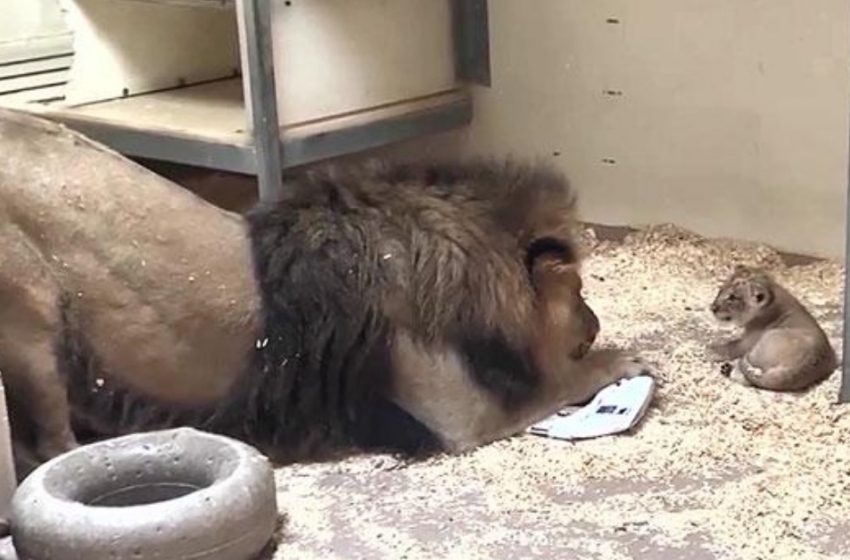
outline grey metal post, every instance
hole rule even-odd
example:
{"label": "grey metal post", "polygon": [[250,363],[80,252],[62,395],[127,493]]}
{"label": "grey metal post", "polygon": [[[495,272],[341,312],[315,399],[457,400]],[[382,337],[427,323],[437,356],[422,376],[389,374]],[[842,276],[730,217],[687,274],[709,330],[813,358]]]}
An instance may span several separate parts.
{"label": "grey metal post", "polygon": [[850,264],[850,165],[848,168],[848,184],[846,193],[845,210],[845,254],[844,265],[845,269],[843,303],[844,307],[843,318],[842,380],[839,395],[839,403],[850,403],[850,360],[847,359],[850,357],[850,325],[847,324],[850,317],[850,274],[848,274],[848,264]]}
{"label": "grey metal post", "polygon": [[9,520],[11,501],[17,487],[15,465],[12,444],[5,390],[2,380],[2,373],[0,373],[0,518]]}
{"label": "grey metal post", "polygon": [[489,87],[491,83],[491,75],[489,49],[489,33],[488,4],[487,0],[451,0],[452,24],[456,72],[457,78]]}
{"label": "grey metal post", "polygon": [[280,127],[278,117],[273,55],[272,26],[272,0],[246,0],[242,3],[247,46],[247,77],[250,85],[254,146],[260,201],[275,201],[283,198]]}

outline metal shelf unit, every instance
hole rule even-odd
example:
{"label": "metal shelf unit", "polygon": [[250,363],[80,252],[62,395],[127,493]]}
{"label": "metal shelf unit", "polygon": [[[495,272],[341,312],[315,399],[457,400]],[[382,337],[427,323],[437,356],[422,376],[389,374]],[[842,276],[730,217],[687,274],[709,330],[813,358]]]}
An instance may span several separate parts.
{"label": "metal shelf unit", "polygon": [[21,108],[62,122],[127,155],[241,173],[257,175],[260,199],[275,200],[284,196],[281,178],[283,169],[467,125],[472,119],[472,102],[466,83],[490,84],[486,0],[442,0],[450,3],[456,86],[426,95],[383,103],[284,124],[279,120],[272,30],[274,2],[283,0],[114,0],[120,2],[163,6],[155,9],[204,8],[235,11],[242,58],[241,74],[169,88],[80,103],[32,103]]}

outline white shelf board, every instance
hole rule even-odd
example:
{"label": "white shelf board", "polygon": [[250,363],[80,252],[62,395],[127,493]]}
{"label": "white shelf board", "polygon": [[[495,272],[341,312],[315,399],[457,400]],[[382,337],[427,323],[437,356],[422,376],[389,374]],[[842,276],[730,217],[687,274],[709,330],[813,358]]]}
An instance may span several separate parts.
{"label": "white shelf board", "polygon": [[241,78],[233,78],[218,81],[75,106],[52,109],[50,105],[46,106],[46,111],[60,117],[65,117],[169,136],[178,136],[234,144],[248,144],[247,121],[244,106]]}
{"label": "white shelf board", "polygon": [[[29,104],[19,108],[63,122],[128,155],[195,165],[244,173],[255,173],[253,149],[244,103],[241,78],[234,78],[202,84],[70,107],[62,103]],[[471,117],[470,95],[463,89],[454,89],[435,94],[371,107],[364,109],[286,125],[281,130],[284,168],[371,148],[397,141],[465,125]]]}
{"label": "white shelf board", "polygon": [[235,5],[235,0],[121,0],[119,1],[142,3],[167,5],[198,8],[213,9],[232,9]]}

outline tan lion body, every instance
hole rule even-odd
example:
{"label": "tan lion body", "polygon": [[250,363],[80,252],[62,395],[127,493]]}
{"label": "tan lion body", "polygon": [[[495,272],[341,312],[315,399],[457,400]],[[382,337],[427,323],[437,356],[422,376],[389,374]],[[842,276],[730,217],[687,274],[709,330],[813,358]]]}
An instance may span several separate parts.
{"label": "tan lion body", "polygon": [[[76,444],[69,416],[87,417],[82,399],[70,410],[68,391],[77,394],[120,391],[173,410],[212,409],[233,401],[226,414],[245,414],[246,433],[265,433],[270,446],[296,446],[302,433],[316,428],[318,440],[334,434],[334,422],[361,419],[375,397],[394,403],[435,435],[444,449],[458,452],[515,433],[569,403],[581,402],[612,381],[647,371],[642,362],[615,350],[588,351],[599,325],[580,295],[579,259],[570,253],[573,213],[566,199],[562,208],[523,190],[506,190],[506,199],[486,199],[491,189],[458,188],[464,195],[446,197],[416,174],[408,191],[379,175],[362,178],[362,187],[328,186],[328,200],[308,193],[301,203],[258,213],[251,222],[219,209],[79,135],[40,120],[0,110],[0,367],[15,408],[32,426],[38,457],[44,460]],[[557,251],[544,248],[532,260],[527,278],[522,263],[525,251],[540,235],[557,237]],[[525,378],[492,362],[482,348],[491,343],[523,368]],[[270,277],[301,291],[301,297],[272,289]],[[82,340],[72,353],[57,353],[57,341]],[[373,374],[375,364],[386,366],[387,378]],[[137,405],[126,400],[120,421]],[[546,195],[541,187],[539,196],[564,197],[557,188]],[[346,242],[362,255],[334,246]],[[482,181],[501,180],[485,171]]]}
{"label": "tan lion body", "polygon": [[[3,150],[0,168],[0,367],[12,395],[26,396],[35,421],[49,434],[43,445],[56,450],[67,444],[67,424],[61,428],[57,416],[67,408],[60,384],[52,381],[56,375],[52,349],[60,322],[58,302],[62,293],[79,300],[72,306],[111,379],[152,396],[187,405],[202,405],[224,396],[241,373],[256,336],[258,300],[243,222],[135,166],[131,167],[117,154],[73,148],[88,141],[78,135],[60,134],[51,126],[43,139],[29,122],[4,113],[0,128]],[[69,170],[69,160],[59,156],[64,148],[77,154]],[[38,134],[36,141],[27,141],[28,134]]]}

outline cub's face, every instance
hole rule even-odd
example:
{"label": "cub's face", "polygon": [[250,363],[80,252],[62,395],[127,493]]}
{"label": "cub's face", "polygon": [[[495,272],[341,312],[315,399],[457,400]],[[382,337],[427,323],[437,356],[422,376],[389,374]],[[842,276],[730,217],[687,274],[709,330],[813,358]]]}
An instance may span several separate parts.
{"label": "cub's face", "polygon": [[768,276],[760,271],[746,267],[738,266],[730,277],[723,283],[710,307],[712,313],[719,321],[744,326],[759,316],[772,301],[773,297]]}

